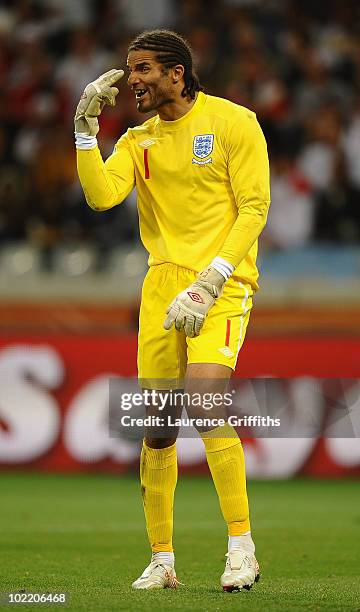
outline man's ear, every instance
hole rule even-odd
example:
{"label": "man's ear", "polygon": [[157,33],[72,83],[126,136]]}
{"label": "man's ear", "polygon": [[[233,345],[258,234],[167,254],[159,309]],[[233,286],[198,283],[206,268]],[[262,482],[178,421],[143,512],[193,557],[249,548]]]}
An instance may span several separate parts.
{"label": "man's ear", "polygon": [[175,66],[172,69],[172,79],[174,84],[179,82],[184,76],[184,74],[185,70],[183,65],[180,64]]}

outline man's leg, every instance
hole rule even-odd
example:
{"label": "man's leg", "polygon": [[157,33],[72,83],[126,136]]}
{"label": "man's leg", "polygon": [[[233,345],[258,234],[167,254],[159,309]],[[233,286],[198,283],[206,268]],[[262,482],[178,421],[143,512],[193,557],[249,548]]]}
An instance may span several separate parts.
{"label": "man's leg", "polygon": [[[162,588],[176,586],[172,537],[173,531],[173,515],[174,495],[177,478],[177,463],[175,441],[178,433],[172,428],[170,432],[160,432],[150,429],[146,429],[141,456],[140,474],[147,531],[152,553],[151,563],[140,578],[133,583],[134,588]],[[186,360],[186,342],[184,333],[179,333],[174,329],[167,331],[163,328],[163,324],[167,307],[181,289],[185,288],[189,283],[187,278],[179,288],[179,268],[172,264],[163,264],[150,267],[144,282],[140,312],[138,355],[138,371],[140,386],[144,389],[167,389],[180,386],[185,374]],[[149,407],[146,415],[166,417],[170,413],[173,417],[180,416],[181,412],[169,406],[159,413],[156,406]]]}
{"label": "man's leg", "polygon": [[[152,428],[147,428],[142,449],[140,463],[140,475],[142,495],[147,531],[152,553],[151,562],[140,578],[133,583],[133,588],[146,589],[176,587],[178,583],[174,569],[173,534],[173,516],[174,496],[177,480],[177,472],[176,438],[178,432],[173,428],[171,434]],[[161,416],[166,419],[169,413],[176,418],[181,415],[181,409],[172,407],[161,410]],[[147,415],[159,416],[158,408],[152,407],[147,411]]]}
{"label": "man's leg", "polygon": [[[207,460],[219,499],[220,505],[224,519],[227,524],[229,536],[227,570],[223,575],[221,582],[224,589],[232,590],[236,588],[250,587],[258,577],[258,567],[254,554],[255,550],[250,531],[249,510],[246,486],[245,463],[241,442],[234,428],[227,424],[207,432],[202,430],[200,434],[204,442]],[[232,372],[231,368],[220,364],[196,364],[188,364],[185,382],[185,391],[192,393],[225,393],[228,381]],[[226,417],[225,411],[217,416]],[[195,411],[191,416],[198,416]]]}
{"label": "man's leg", "polygon": [[[145,433],[140,462],[140,473],[141,487],[146,523],[147,530],[152,553],[169,553],[168,558],[173,557],[173,517],[174,495],[178,476],[176,446],[177,430],[170,431],[153,428],[147,428]],[[170,415],[177,417],[181,415],[181,409],[167,407],[160,412],[156,407],[152,407],[147,410],[147,416],[160,416],[165,419]]]}

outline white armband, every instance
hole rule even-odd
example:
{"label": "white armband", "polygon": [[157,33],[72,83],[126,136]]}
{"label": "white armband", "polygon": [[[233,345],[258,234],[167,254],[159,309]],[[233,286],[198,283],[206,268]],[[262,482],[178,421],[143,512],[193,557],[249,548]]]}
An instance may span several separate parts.
{"label": "white armband", "polygon": [[95,148],[97,145],[97,141],[96,136],[92,136],[84,134],[79,132],[75,132],[75,140],[76,148],[78,149],[85,150],[89,150]]}
{"label": "white armband", "polygon": [[235,269],[235,267],[230,263],[224,259],[220,257],[215,257],[210,264],[210,266],[216,269],[225,279],[226,280],[231,276]]}

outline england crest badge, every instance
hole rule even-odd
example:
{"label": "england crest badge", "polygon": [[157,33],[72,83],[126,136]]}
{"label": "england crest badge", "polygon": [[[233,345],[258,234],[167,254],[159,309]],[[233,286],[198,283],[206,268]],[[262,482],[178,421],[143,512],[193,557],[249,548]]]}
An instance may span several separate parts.
{"label": "england crest badge", "polygon": [[212,159],[207,159],[211,154],[213,150],[214,142],[214,134],[203,134],[201,135],[195,135],[193,142],[193,153],[195,157],[192,159],[192,163],[203,165],[210,163],[212,163]]}

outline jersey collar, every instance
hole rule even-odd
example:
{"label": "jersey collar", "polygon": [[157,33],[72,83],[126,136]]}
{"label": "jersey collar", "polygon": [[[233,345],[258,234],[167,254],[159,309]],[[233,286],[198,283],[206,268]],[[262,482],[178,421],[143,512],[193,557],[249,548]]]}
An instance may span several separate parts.
{"label": "jersey collar", "polygon": [[206,99],[206,95],[200,91],[197,96],[197,98],[195,102],[189,111],[179,119],[171,121],[167,121],[163,120],[158,116],[158,125],[162,127],[160,128],[165,131],[173,131],[178,129],[183,126],[202,108],[205,103]]}

